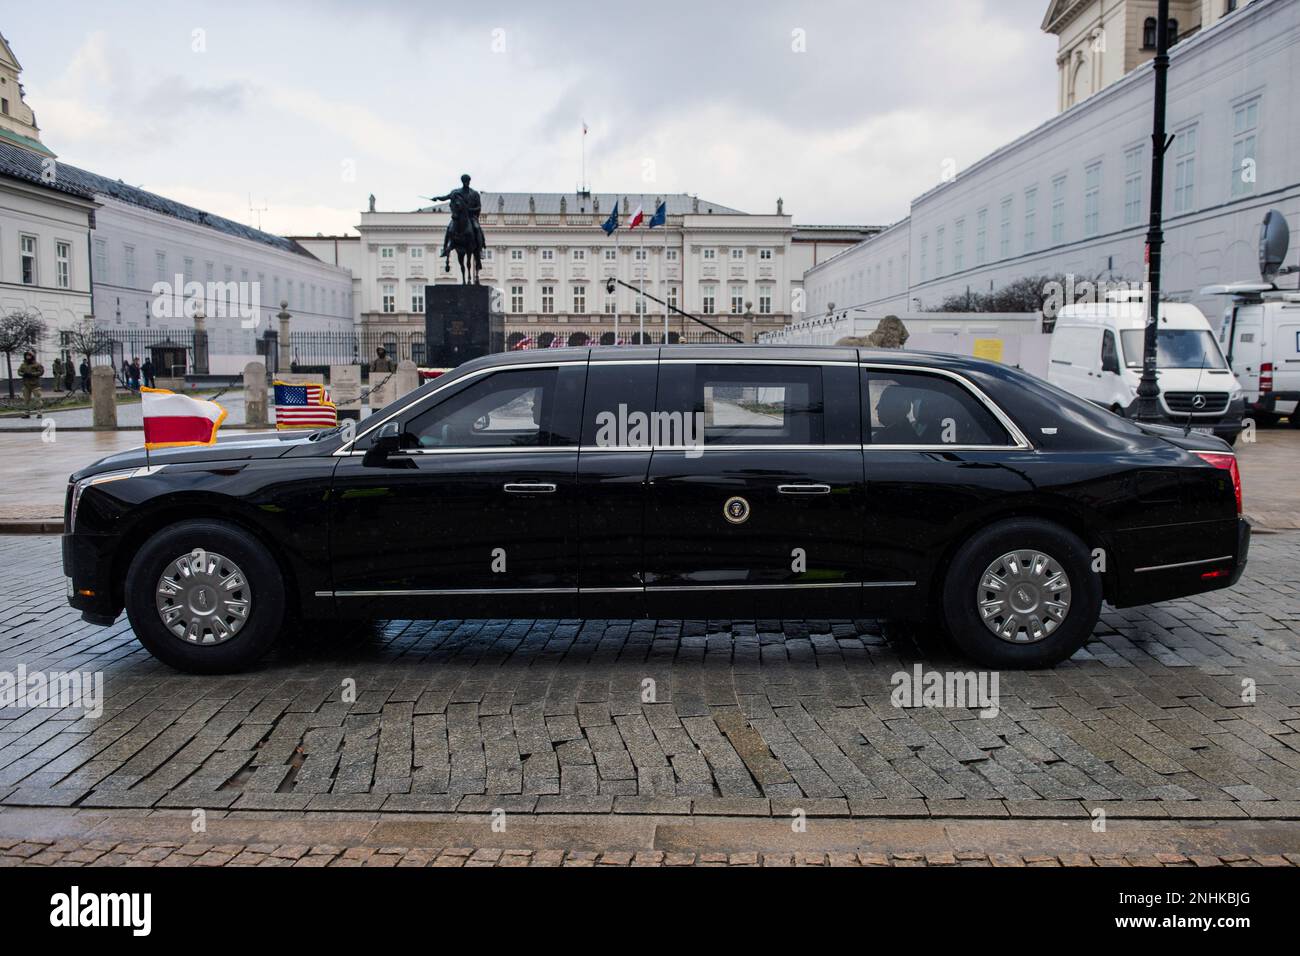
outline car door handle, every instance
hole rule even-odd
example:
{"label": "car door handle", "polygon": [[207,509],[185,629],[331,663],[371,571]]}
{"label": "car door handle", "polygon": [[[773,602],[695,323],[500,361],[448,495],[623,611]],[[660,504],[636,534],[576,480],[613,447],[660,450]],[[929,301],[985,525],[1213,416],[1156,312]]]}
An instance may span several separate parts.
{"label": "car door handle", "polygon": [[556,492],[557,484],[540,482],[535,483],[525,482],[507,483],[502,487],[506,493],[515,494],[548,494]]}
{"label": "car door handle", "polygon": [[786,495],[817,495],[828,494],[832,491],[831,486],[825,484],[783,484],[777,486],[778,493]]}

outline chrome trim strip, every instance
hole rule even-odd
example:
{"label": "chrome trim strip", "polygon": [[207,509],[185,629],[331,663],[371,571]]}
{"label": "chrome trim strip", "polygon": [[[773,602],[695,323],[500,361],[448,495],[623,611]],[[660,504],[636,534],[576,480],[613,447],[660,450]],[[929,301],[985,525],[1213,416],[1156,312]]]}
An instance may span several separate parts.
{"label": "chrome trim strip", "polygon": [[503,484],[503,491],[512,494],[521,494],[526,495],[555,493],[557,489],[557,484],[549,482],[514,482]]}
{"label": "chrome trim strip", "polygon": [[1132,569],[1135,573],[1173,569],[1211,563],[1226,561],[1234,561],[1236,556],[1230,555],[1184,562],[1137,568]]}
{"label": "chrome trim strip", "polygon": [[767,584],[705,585],[652,585],[641,587],[554,588],[448,589],[419,589],[320,591],[315,592],[315,597],[379,597],[442,596],[538,594],[579,594],[634,593],[656,591],[765,590],[893,587],[915,586],[916,581],[893,581],[889,582],[846,582]]}
{"label": "chrome trim strip", "polygon": [[825,495],[830,494],[832,490],[830,485],[818,483],[816,484],[781,484],[777,486],[778,493],[785,495]]}
{"label": "chrome trim strip", "polygon": [[668,358],[660,357],[660,364],[728,365],[780,365],[803,366],[835,366],[855,367],[860,364],[852,359],[834,360],[796,359],[766,359],[754,358],[714,359],[698,357],[694,358]]}
{"label": "chrome trim strip", "polygon": [[[949,370],[931,366],[860,362],[859,367],[864,369],[904,371],[941,375],[956,381],[981,401],[1006,429],[1016,443],[1014,446],[1001,445],[979,446],[964,446],[965,449],[978,449],[982,448],[1001,449],[1013,447],[1029,451],[1034,447],[1011,419],[986,393],[963,375]],[[879,447],[894,450],[897,446],[873,446],[867,445],[864,447]],[[961,446],[946,446],[947,450],[955,450]],[[904,449],[915,448],[918,446],[900,446]],[[933,446],[942,450],[945,446]]]}

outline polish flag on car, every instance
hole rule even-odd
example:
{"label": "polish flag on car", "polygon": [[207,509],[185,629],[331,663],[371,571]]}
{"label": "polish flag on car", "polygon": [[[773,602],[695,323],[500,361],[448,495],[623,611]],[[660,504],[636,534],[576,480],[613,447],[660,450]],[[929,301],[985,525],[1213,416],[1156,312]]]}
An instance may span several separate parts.
{"label": "polish flag on car", "polygon": [[178,394],[166,389],[142,387],[141,394],[145,447],[150,450],[169,447],[214,444],[219,428],[226,417],[226,410],[214,402]]}
{"label": "polish flag on car", "polygon": [[630,220],[628,228],[630,229],[634,228],[643,222],[644,218],[643,211],[643,207],[639,205],[633,213]]}

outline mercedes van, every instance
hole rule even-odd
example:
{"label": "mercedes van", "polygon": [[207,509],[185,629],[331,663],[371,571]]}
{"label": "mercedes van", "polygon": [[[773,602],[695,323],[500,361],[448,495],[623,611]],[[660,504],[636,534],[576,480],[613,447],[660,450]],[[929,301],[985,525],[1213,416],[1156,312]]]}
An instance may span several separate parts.
{"label": "mercedes van", "polygon": [[[1106,301],[1065,306],[1059,312],[1051,339],[1048,381],[1069,392],[1126,417],[1132,417],[1137,407],[1137,390],[1141,378],[1147,305],[1141,296],[1110,298]],[[1205,316],[1189,303],[1161,303],[1157,336],[1157,369],[1161,418],[1173,425],[1220,437],[1232,445],[1241,431],[1244,405],[1243,391],[1225,357]]]}

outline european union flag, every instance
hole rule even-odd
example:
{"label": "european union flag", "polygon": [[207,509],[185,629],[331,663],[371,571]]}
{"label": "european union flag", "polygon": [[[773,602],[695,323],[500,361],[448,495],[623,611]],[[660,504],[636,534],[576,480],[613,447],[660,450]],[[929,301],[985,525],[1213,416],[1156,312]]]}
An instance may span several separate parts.
{"label": "european union flag", "polygon": [[648,228],[653,228],[657,226],[662,226],[666,225],[666,201],[661,201],[657,207],[654,214],[648,223]]}
{"label": "european union flag", "polygon": [[615,198],[614,206],[608,218],[601,226],[602,230],[608,235],[612,235],[619,225],[618,201]]}

